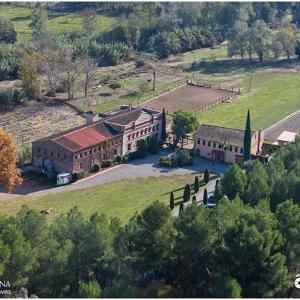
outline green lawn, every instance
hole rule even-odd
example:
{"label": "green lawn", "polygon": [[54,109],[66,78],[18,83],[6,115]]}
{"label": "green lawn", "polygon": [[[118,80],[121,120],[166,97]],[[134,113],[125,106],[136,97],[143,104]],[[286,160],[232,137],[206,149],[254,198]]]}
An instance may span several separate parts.
{"label": "green lawn", "polygon": [[183,55],[184,59],[197,61],[206,60],[210,61],[211,60],[223,60],[228,59],[227,52],[227,47],[223,46],[218,46],[220,47],[212,48],[207,48],[199,49],[187,52],[186,51]]}
{"label": "green lawn", "polygon": [[[16,7],[4,5],[0,5],[0,16],[4,16],[12,21],[18,34],[18,41],[22,41],[30,39],[32,30],[28,27],[31,21],[30,17],[33,11],[33,8],[23,7]],[[67,14],[54,12],[52,11],[48,11],[48,27],[51,32],[65,32],[80,31],[82,28],[82,17],[77,13],[69,13]],[[106,30],[112,26],[115,21],[114,18],[101,15],[97,15],[97,31],[102,32]]]}
{"label": "green lawn", "polygon": [[201,123],[206,124],[213,124],[227,127],[240,128],[244,128],[245,124],[247,110],[250,109],[251,115],[251,124],[253,129],[265,128],[300,108],[300,76],[295,73],[280,70],[280,72],[265,72],[261,71],[253,74],[252,87],[251,93],[247,94],[249,80],[249,76],[242,78],[241,85],[244,89],[245,94],[240,99],[234,100],[231,104],[218,105],[213,108],[198,114]]}
{"label": "green lawn", "polygon": [[[135,212],[139,212],[155,200],[159,200],[169,206],[169,194],[173,190],[176,204],[181,201],[185,184],[194,182],[194,177],[196,174],[190,175],[167,176],[142,178],[131,180],[124,180],[97,186],[86,189],[69,191],[45,196],[39,196],[16,198],[0,204],[0,213],[11,214],[16,213],[23,204],[38,210],[51,208],[55,209],[54,214],[50,216],[50,220],[62,212],[66,212],[77,205],[86,217],[90,216],[93,212],[103,213],[110,217],[118,217],[124,224],[133,216]],[[199,182],[203,185],[202,174],[197,174],[200,178]]]}

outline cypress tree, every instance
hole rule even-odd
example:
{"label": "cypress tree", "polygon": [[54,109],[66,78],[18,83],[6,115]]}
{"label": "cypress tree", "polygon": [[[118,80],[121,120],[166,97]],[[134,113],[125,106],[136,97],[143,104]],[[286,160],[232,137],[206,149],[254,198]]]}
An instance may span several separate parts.
{"label": "cypress tree", "polygon": [[250,112],[248,108],[248,110],[246,124],[246,126],[244,134],[243,154],[243,160],[246,161],[250,160],[251,154],[251,127],[250,116]]}
{"label": "cypress tree", "polygon": [[218,179],[216,182],[214,196],[215,203],[219,203],[218,202],[222,197],[221,189],[220,188],[220,183]]}
{"label": "cypress tree", "polygon": [[164,144],[165,142],[167,137],[166,130],[166,117],[165,110],[163,107],[162,118],[162,124],[161,139]]}
{"label": "cypress tree", "polygon": [[179,215],[183,212],[183,208],[184,208],[182,201],[180,204],[179,211]]}
{"label": "cypress tree", "polygon": [[198,176],[195,176],[194,187],[194,191],[196,194],[199,190],[199,181]]}
{"label": "cypress tree", "polygon": [[170,194],[170,209],[173,210],[174,208],[174,195],[172,191]]}
{"label": "cypress tree", "polygon": [[190,188],[189,184],[186,184],[184,189],[183,200],[185,202],[186,202],[190,199],[191,191],[190,193]]}
{"label": "cypress tree", "polygon": [[193,195],[192,200],[192,202],[196,202],[196,197],[197,196]]}
{"label": "cypress tree", "polygon": [[203,197],[203,203],[205,206],[208,202],[208,197],[207,190],[205,187]]}
{"label": "cypress tree", "polygon": [[205,170],[204,175],[204,181],[206,185],[209,181],[209,172],[206,168]]}

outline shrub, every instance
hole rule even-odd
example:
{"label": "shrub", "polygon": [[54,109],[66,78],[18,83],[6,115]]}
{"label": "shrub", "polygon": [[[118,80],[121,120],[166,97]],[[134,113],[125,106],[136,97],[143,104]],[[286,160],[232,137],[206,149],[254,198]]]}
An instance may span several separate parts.
{"label": "shrub", "polygon": [[160,165],[164,167],[172,167],[172,164],[170,160],[163,160],[159,162]]}
{"label": "shrub", "polygon": [[101,168],[107,168],[112,166],[112,162],[107,160],[103,160],[102,162],[101,160]]}
{"label": "shrub", "polygon": [[73,173],[72,178],[75,182],[76,181],[84,177],[85,177],[86,173],[87,172],[82,171],[82,172]]}
{"label": "shrub", "polygon": [[114,158],[114,162],[118,163],[122,163],[123,161],[123,157],[121,155],[117,155],[115,159]]}
{"label": "shrub", "polygon": [[159,149],[159,144],[158,140],[155,137],[151,137],[148,143],[148,151],[152,154],[157,154]]}
{"label": "shrub", "polygon": [[146,140],[142,139],[137,141],[137,154],[138,158],[145,158],[148,154],[148,146]]}
{"label": "shrub", "polygon": [[193,163],[192,158],[192,156],[191,156],[189,151],[185,149],[181,149],[177,157],[177,161],[179,166],[191,165]]}
{"label": "shrub", "polygon": [[94,164],[92,170],[94,172],[98,172],[100,169],[100,165],[98,164]]}

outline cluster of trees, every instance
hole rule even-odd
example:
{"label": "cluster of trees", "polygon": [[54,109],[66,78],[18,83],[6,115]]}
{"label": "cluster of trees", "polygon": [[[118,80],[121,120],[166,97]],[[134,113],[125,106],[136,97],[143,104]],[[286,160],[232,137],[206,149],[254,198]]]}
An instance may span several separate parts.
{"label": "cluster of trees", "polygon": [[275,30],[270,29],[268,25],[262,20],[255,20],[250,27],[246,21],[237,21],[234,25],[231,31],[230,42],[228,49],[229,56],[240,55],[242,59],[246,57],[247,54],[251,61],[256,54],[260,62],[269,57],[272,56],[277,60],[280,55],[285,55],[288,59],[295,54],[295,50],[298,46],[296,36],[296,28],[289,22],[285,22],[281,26]]}
{"label": "cluster of trees", "polygon": [[290,145],[288,148],[280,149],[275,157],[268,164],[264,165],[257,160],[251,161],[247,164],[245,172],[236,165],[231,166],[220,182],[217,193],[219,199],[225,194],[229,199],[233,199],[238,196],[246,203],[254,207],[261,199],[266,199],[270,202],[271,210],[274,212],[279,204],[286,199],[293,199],[296,205],[300,205],[299,189],[300,185],[299,177],[300,171],[300,140],[298,139],[295,144]]}
{"label": "cluster of trees", "polygon": [[52,223],[47,222],[45,216],[36,211],[23,207],[14,217],[0,218],[0,247],[1,251],[0,272],[1,276],[9,280],[15,293],[23,286],[32,294],[42,297],[171,297],[289,297],[293,292],[293,280],[299,266],[299,233],[300,207],[291,200],[287,200],[279,204],[273,213],[266,200],[261,200],[256,206],[250,207],[237,197],[233,200],[224,199],[220,201],[216,209],[205,209],[203,205],[198,205],[194,202],[183,210],[177,218],[172,217],[170,209],[158,201],[154,202],[141,213],[136,215],[123,227],[116,218],[109,220],[103,215],[93,214],[89,219],[85,219],[78,209],[74,208],[66,214],[60,216]]}

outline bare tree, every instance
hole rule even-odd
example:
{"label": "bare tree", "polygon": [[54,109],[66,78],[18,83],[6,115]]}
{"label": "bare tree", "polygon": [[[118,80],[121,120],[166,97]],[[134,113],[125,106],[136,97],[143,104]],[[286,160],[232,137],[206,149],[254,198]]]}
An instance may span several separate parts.
{"label": "bare tree", "polygon": [[74,93],[80,77],[82,73],[83,66],[82,62],[84,61],[79,57],[73,57],[72,49],[68,46],[58,51],[58,55],[57,72],[55,73],[55,77],[59,83],[63,85],[67,91],[68,95],[68,100],[74,99]]}
{"label": "bare tree", "polygon": [[84,74],[84,89],[85,99],[87,96],[87,92],[90,84],[93,78],[96,73],[96,65],[93,60],[89,58],[85,58],[82,62],[82,70]]}

